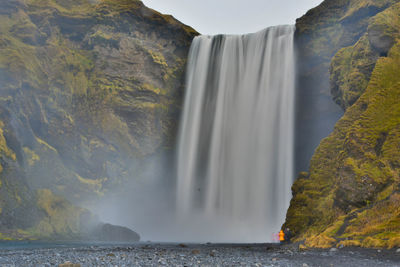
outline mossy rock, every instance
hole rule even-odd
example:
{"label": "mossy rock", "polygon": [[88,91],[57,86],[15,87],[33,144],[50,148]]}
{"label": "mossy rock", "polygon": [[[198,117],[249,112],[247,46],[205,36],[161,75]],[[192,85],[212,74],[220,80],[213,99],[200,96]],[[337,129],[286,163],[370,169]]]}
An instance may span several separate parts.
{"label": "mossy rock", "polygon": [[331,79],[331,93],[333,96],[335,101],[344,109],[345,109],[354,104],[367,87],[369,79],[379,55],[371,46],[367,35],[364,35],[354,46],[343,48],[332,58],[330,73],[331,73],[330,81]]}
{"label": "mossy rock", "polygon": [[[366,25],[357,42],[338,51],[331,64],[331,77],[336,99],[346,110],[344,116],[339,120],[331,134],[321,142],[315,152],[310,164],[309,175],[297,180],[292,188],[293,196],[285,225],[293,230],[297,241],[306,240],[308,246],[332,246],[336,245],[391,248],[397,245],[400,232],[399,205],[398,201],[400,185],[400,161],[400,119],[400,86],[400,38],[395,34],[391,35],[394,41],[386,55],[382,55],[371,41]],[[367,24],[374,25],[386,20],[390,22],[388,27],[399,29],[400,25],[394,17],[399,16],[398,4],[386,2],[383,10],[365,20]],[[356,9],[343,15],[343,19],[348,20],[350,15],[357,13]],[[366,6],[375,4],[364,2]],[[324,9],[324,3],[319,8]]]}
{"label": "mossy rock", "polygon": [[[126,189],[125,185],[132,179],[132,172],[140,175],[149,159],[173,148],[182,99],[185,64],[191,41],[198,33],[170,16],[164,15],[146,7],[141,1],[129,0],[14,0],[0,2],[0,130],[0,208],[2,217],[0,231],[6,236],[17,236],[18,229],[26,230],[28,235],[44,236],[75,235],[79,230],[76,224],[81,211],[73,204],[94,202],[116,188]],[[36,190],[40,190],[39,202],[35,201],[37,197]]]}
{"label": "mossy rock", "polygon": [[384,56],[388,53],[391,47],[395,44],[396,40],[400,35],[400,30],[398,26],[400,23],[400,4],[396,4],[374,17],[371,21],[368,28],[368,37],[371,44],[374,49],[379,53]]}

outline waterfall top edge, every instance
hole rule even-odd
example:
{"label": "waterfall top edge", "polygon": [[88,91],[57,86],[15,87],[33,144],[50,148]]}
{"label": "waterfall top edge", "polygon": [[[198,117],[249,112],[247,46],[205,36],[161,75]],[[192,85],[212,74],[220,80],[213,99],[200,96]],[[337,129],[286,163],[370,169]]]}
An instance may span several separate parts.
{"label": "waterfall top edge", "polygon": [[231,37],[238,37],[245,36],[254,35],[258,34],[263,33],[272,29],[285,28],[289,28],[293,29],[293,32],[296,28],[297,27],[293,24],[288,24],[284,25],[280,25],[270,26],[268,27],[255,32],[246,33],[240,34],[222,34],[224,33],[218,34],[201,34],[195,38],[201,37],[206,38],[212,38],[220,36]]}

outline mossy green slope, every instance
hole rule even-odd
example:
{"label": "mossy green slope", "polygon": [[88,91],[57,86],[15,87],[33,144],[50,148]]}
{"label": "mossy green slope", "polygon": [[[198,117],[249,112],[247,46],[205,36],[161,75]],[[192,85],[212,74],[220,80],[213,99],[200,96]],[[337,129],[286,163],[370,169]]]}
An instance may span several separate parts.
{"label": "mossy green slope", "polygon": [[[367,31],[372,17],[385,10],[398,1],[392,0],[369,1],[365,0],[328,0],[323,2],[317,7],[309,11],[302,17],[296,21],[295,41],[298,57],[297,66],[298,74],[296,142],[296,168],[298,172],[307,170],[312,156],[321,139],[325,137],[331,132],[336,121],[343,115],[343,111],[331,100],[333,95],[336,102],[344,108],[348,107],[348,102],[353,103],[359,95],[356,89],[347,89],[345,85],[338,89],[338,84],[334,83],[330,86],[330,69],[332,57],[342,48],[354,46]],[[368,79],[373,67],[367,59],[362,66],[354,67],[353,74],[357,79],[351,83],[365,89],[366,83],[364,79]],[[360,53],[369,53],[368,47],[364,47],[362,42],[355,48]],[[341,58],[348,61],[351,53],[348,51],[342,54]],[[355,57],[353,65],[358,64]],[[335,71],[335,75],[340,75],[339,71]],[[357,74],[362,74],[361,78]]]}
{"label": "mossy green slope", "polygon": [[[131,0],[101,0],[97,1],[81,0],[12,0],[0,2],[0,117],[4,134],[0,141],[2,171],[0,177],[3,185],[20,182],[14,189],[21,197],[10,197],[12,191],[0,192],[0,198],[4,199],[3,211],[14,209],[18,201],[31,207],[40,215],[32,219],[33,223],[28,225],[7,223],[15,229],[29,228],[32,233],[32,224],[42,221],[44,214],[38,211],[36,190],[48,189],[57,195],[63,196],[76,204],[102,197],[107,191],[125,185],[148,159],[163,150],[168,150],[173,146],[182,93],[184,68],[188,51],[192,38],[198,33],[172,18],[145,7],[141,1]],[[1,213],[1,219],[5,222],[12,222],[14,214]],[[68,227],[61,226],[50,232],[65,231]],[[41,229],[54,229],[49,226]]]}
{"label": "mossy green slope", "polygon": [[[391,248],[400,246],[400,169],[400,39],[395,31],[390,31],[391,44],[384,47],[376,47],[375,36],[387,36],[385,29],[399,29],[398,19],[400,15],[399,8],[400,4],[394,4],[374,17],[368,17],[369,24],[368,28],[356,43],[339,51],[332,60],[331,81],[342,93],[336,96],[346,109],[345,115],[336,125],[333,133],[321,142],[311,161],[309,173],[303,173],[293,186],[293,198],[287,214],[286,225],[295,231],[297,240],[305,240],[305,245],[311,247],[328,247],[336,245]],[[383,32],[376,33],[372,39],[369,30],[382,21],[389,21],[389,25],[380,28]]]}
{"label": "mossy green slope", "polygon": [[395,4],[369,19],[367,31],[358,42],[351,46],[343,48],[333,57],[331,64],[331,93],[333,94],[335,101],[345,109],[353,104],[361,95],[367,86],[371,74],[374,68],[376,62],[379,56],[386,56],[395,41],[400,35],[400,31],[398,25],[400,25],[398,14],[399,14],[400,4]]}

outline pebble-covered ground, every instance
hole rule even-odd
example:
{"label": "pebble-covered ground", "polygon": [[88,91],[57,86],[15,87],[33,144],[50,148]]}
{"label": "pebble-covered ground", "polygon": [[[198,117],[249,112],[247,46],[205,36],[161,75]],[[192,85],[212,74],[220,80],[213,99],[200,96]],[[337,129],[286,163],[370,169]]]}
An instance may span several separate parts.
{"label": "pebble-covered ground", "polygon": [[381,250],[349,249],[345,248],[341,249],[322,250],[300,251],[293,246],[261,245],[207,244],[188,245],[184,244],[171,244],[140,243],[132,245],[68,245],[51,247],[51,245],[35,246],[9,246],[2,244],[0,248],[0,266],[57,266],[66,262],[70,262],[84,266],[203,266],[298,266],[302,267],[321,266],[326,267],[335,266],[362,266],[375,267],[379,266],[400,267],[400,250]]}

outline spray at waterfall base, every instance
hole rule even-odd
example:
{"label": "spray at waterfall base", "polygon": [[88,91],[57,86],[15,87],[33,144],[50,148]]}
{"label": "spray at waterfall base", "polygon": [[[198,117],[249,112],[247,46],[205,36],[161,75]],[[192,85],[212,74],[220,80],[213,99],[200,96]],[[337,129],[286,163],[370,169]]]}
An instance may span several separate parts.
{"label": "spray at waterfall base", "polygon": [[183,239],[190,241],[233,242],[270,242],[283,223],[291,196],[290,190],[293,179],[293,159],[295,76],[295,58],[293,44],[294,26],[279,26],[269,28],[254,34],[238,35],[198,36],[193,42],[190,53],[187,71],[187,87],[179,136],[178,153],[177,210],[179,219],[187,225],[196,226],[184,231]]}

